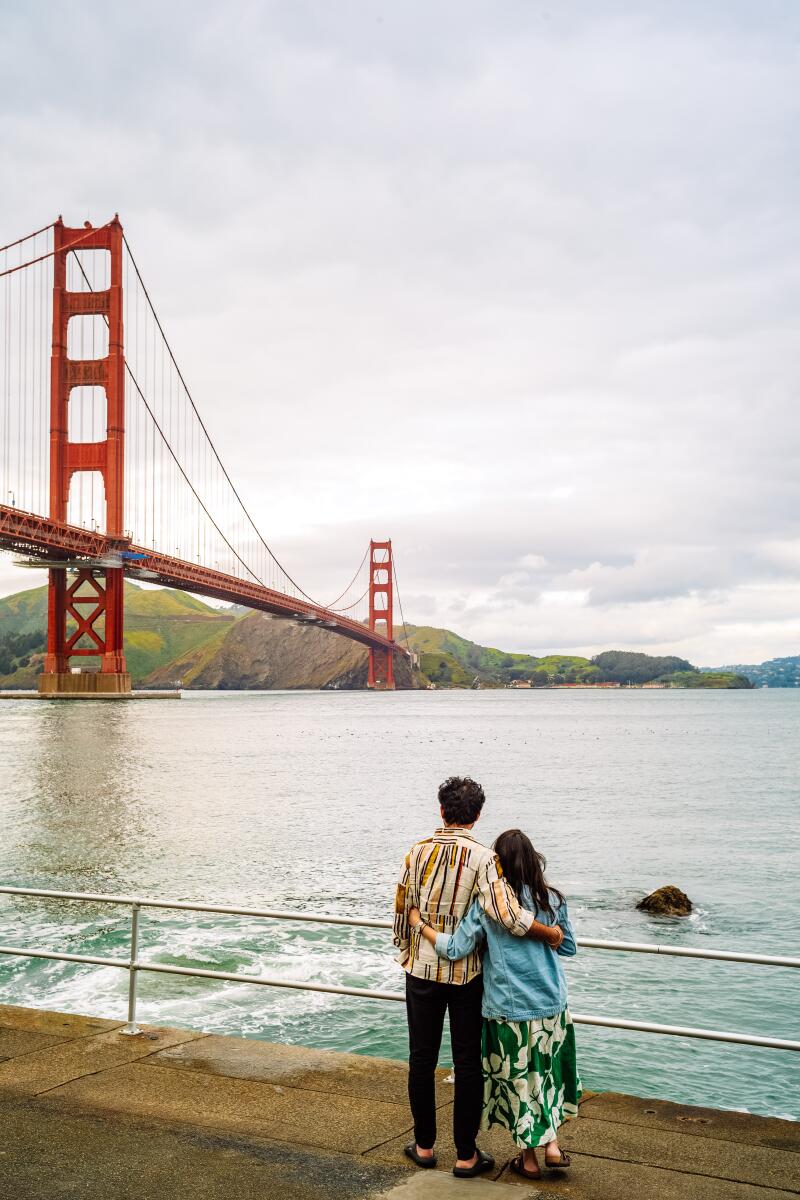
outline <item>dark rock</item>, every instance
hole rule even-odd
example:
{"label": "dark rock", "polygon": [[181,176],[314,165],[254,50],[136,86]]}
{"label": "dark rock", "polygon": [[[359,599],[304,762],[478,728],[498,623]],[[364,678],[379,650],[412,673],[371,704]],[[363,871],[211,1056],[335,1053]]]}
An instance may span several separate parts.
{"label": "dark rock", "polygon": [[692,912],[693,906],[688,896],[680,889],[672,885],[667,885],[657,889],[637,903],[636,908],[639,910],[660,915],[681,916],[687,915]]}

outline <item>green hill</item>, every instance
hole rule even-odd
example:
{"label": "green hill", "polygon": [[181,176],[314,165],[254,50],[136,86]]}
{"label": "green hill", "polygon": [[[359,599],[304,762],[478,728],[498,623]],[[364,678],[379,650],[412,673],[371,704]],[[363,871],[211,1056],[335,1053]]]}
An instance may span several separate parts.
{"label": "green hill", "polygon": [[[241,618],[227,610],[217,609],[186,593],[164,589],[144,589],[130,582],[125,583],[125,650],[128,666],[134,681],[139,682],[153,671],[166,665],[233,626]],[[0,687],[25,688],[35,686],[46,642],[47,588],[41,587],[0,599]]]}
{"label": "green hill", "polygon": [[730,671],[701,671],[693,668],[688,671],[680,671],[664,676],[663,680],[674,687],[687,688],[731,689],[753,688],[755,686],[746,676]]}
{"label": "green hill", "polygon": [[[543,678],[535,681],[546,685],[550,677],[558,675],[561,682],[588,682],[599,678],[599,674],[586,658],[566,655],[555,655],[539,658],[523,653],[507,652],[474,643],[447,629],[406,625],[411,647],[419,653],[421,670],[431,681],[444,686],[463,686],[472,682],[477,675],[483,684],[504,685],[518,679],[527,679],[539,674]],[[395,636],[403,637],[399,629]]]}
{"label": "green hill", "polygon": [[684,674],[698,671],[688,661],[674,656],[655,657],[638,652],[620,651],[606,651],[594,657],[592,662],[597,668],[604,681],[637,684],[667,677],[676,678],[676,673]]}
{"label": "green hill", "polygon": [[[483,686],[506,686],[517,680],[529,680],[535,688],[558,684],[616,682],[622,684],[639,684],[657,680],[681,688],[745,688],[750,685],[743,676],[730,671],[702,673],[686,660],[675,656],[652,656],[638,652],[614,650],[602,652],[591,659],[574,655],[554,654],[538,657],[521,653],[506,652],[474,643],[449,630],[433,627],[406,625],[409,643],[420,655],[420,668],[423,675],[438,687],[469,687],[477,677]],[[402,639],[402,631],[397,630],[397,637]]]}

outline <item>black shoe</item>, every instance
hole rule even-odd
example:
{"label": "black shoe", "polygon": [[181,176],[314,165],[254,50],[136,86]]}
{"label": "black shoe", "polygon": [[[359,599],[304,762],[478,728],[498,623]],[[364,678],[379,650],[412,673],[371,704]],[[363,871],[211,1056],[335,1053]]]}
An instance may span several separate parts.
{"label": "black shoe", "polygon": [[437,1164],[437,1159],[435,1154],[429,1157],[424,1157],[419,1155],[416,1143],[413,1141],[404,1147],[404,1154],[408,1157],[419,1167],[425,1169],[435,1168]]}
{"label": "black shoe", "polygon": [[474,1177],[491,1170],[495,1167],[495,1159],[490,1155],[486,1154],[478,1148],[477,1151],[478,1158],[476,1163],[472,1166],[467,1168],[455,1166],[453,1169],[453,1175],[462,1178],[469,1178]]}

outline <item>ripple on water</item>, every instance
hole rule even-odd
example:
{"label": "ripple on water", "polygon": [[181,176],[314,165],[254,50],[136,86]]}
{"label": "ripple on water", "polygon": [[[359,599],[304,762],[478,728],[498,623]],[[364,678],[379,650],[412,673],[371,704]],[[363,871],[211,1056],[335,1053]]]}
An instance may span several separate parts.
{"label": "ripple on water", "polygon": [[[81,706],[4,705],[0,712],[0,878],[10,884],[184,898],[387,917],[398,866],[409,844],[436,824],[435,786],[447,773],[471,773],[485,784],[488,800],[478,831],[485,842],[512,824],[525,828],[548,857],[551,877],[565,889],[579,936],[796,955],[800,936],[797,895],[800,691],[751,693],[453,693],[373,695],[337,693],[193,694],[173,706],[130,705],[93,709],[90,722]],[[573,1011],[797,1037],[797,972],[587,950],[567,965]],[[140,928],[143,959],[255,975],[387,989],[402,988],[387,936],[377,932],[145,910]],[[407,1053],[403,1006],[326,995],[141,973],[142,1020],[402,1058]],[[794,1117],[800,1116],[800,1088],[791,1054],[583,1026],[578,1032],[584,1084]],[[125,958],[129,934],[126,914],[98,905],[0,899],[0,941]],[[0,960],[0,1001],[123,1018],[128,981],[124,971],[34,960]],[[676,921],[636,912],[635,901],[665,882],[679,884],[696,904],[690,918]]]}

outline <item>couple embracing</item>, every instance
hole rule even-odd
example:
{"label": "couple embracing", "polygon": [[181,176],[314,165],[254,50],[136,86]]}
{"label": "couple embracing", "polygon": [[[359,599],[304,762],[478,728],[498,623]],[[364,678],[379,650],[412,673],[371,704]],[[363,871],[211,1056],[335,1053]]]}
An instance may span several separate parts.
{"label": "couple embracing", "polygon": [[438,795],[443,825],[431,837],[414,845],[405,860],[396,892],[394,938],[406,976],[406,999],[409,1034],[409,1095],[414,1123],[414,1139],[404,1151],[420,1168],[435,1168],[436,1113],[435,1076],[446,1011],[449,1021],[455,1080],[453,1118],[457,1177],[473,1177],[494,1168],[494,1159],[476,1146],[477,1130],[500,1126],[509,1130],[519,1151],[510,1168],[528,1180],[542,1177],[536,1151],[542,1147],[545,1167],[564,1170],[571,1162],[558,1143],[558,1129],[566,1118],[576,1116],[581,1087],[577,1072],[574,1029],[567,1005],[567,988],[559,957],[575,955],[576,947],[564,897],[543,878],[545,862],[525,834],[515,828],[500,835],[491,850],[481,844],[472,831],[486,800],[481,786],[469,778],[452,777],[441,785]]}

